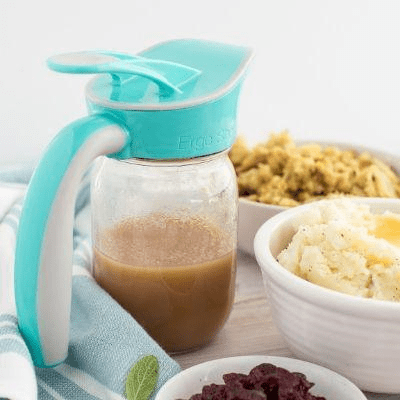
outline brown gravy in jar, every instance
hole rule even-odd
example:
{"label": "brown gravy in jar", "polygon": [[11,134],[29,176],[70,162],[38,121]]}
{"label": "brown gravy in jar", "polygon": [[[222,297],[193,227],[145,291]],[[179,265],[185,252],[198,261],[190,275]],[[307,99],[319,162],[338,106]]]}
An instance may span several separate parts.
{"label": "brown gravy in jar", "polygon": [[97,282],[137,320],[146,330],[167,352],[183,352],[203,345],[209,342],[222,327],[229,315],[233,303],[236,271],[236,247],[223,231],[205,219],[192,217],[185,219],[155,215],[147,217],[126,219],[105,232],[100,232],[94,251],[94,275]]}

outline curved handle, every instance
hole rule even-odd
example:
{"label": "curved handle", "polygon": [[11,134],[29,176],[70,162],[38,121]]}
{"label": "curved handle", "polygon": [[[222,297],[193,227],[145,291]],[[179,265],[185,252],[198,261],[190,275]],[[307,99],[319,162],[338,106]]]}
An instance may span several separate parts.
{"label": "curved handle", "polygon": [[68,349],[71,296],[74,211],[79,184],[90,163],[99,155],[113,153],[122,149],[128,142],[129,134],[115,120],[103,115],[94,115],[77,120],[62,130],[49,146],[34,173],[29,184],[22,211],[17,236],[15,263],[15,296],[20,330],[30,350],[35,365],[39,367],[47,367],[56,365],[65,359]]}

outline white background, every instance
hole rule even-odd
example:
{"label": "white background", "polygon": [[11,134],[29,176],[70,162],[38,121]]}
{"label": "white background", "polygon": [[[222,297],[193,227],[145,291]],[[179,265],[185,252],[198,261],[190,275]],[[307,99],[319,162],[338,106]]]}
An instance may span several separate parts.
{"label": "white background", "polygon": [[62,75],[48,70],[44,61],[52,54],[69,51],[103,49],[135,53],[157,42],[175,38],[195,37],[254,47],[256,55],[242,92],[239,111],[239,133],[245,134],[252,143],[264,139],[269,133],[287,128],[295,138],[323,138],[363,144],[400,154],[400,1],[336,0],[274,0],[219,0],[114,0],[110,1],[78,0],[54,1],[0,0],[0,164],[37,160],[47,144],[65,124],[86,114],[83,88],[89,77]]}

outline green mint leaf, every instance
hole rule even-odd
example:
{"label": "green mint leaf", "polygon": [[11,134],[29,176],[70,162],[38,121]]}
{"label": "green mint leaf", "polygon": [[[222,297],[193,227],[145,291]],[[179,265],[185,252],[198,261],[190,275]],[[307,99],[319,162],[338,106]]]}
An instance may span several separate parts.
{"label": "green mint leaf", "polygon": [[127,377],[125,388],[126,394],[128,400],[147,400],[152,393],[157,383],[159,366],[157,358],[152,355],[144,357],[134,364]]}

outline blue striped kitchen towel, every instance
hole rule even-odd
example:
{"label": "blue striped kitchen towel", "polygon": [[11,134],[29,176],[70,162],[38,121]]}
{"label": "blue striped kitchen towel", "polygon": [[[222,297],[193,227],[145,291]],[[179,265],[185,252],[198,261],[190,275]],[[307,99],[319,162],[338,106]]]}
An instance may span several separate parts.
{"label": "blue striped kitchen towel", "polygon": [[27,347],[18,331],[14,297],[13,274],[14,253],[16,232],[24,194],[32,169],[28,167],[17,167],[0,170],[0,399],[21,400],[34,400],[61,399],[85,400],[104,399],[115,400],[124,399],[126,377],[133,365],[144,356],[152,354],[157,357],[159,364],[159,378],[155,392],[171,377],[180,371],[180,367],[147,334],[137,322],[126,312],[104,291],[97,285],[90,273],[91,259],[90,228],[90,202],[88,176],[82,185],[76,206],[74,237],[74,255],[70,341],[68,357],[64,363],[53,368],[40,369],[34,367]]}

